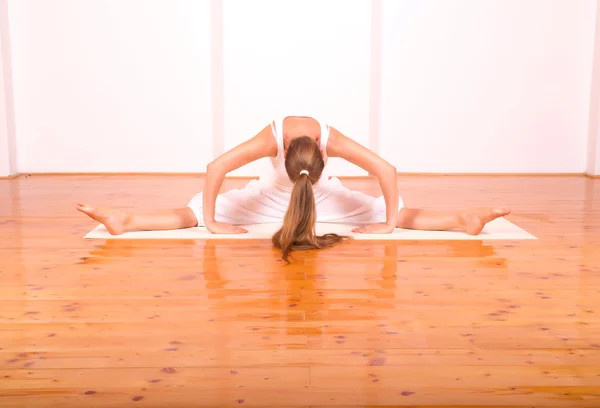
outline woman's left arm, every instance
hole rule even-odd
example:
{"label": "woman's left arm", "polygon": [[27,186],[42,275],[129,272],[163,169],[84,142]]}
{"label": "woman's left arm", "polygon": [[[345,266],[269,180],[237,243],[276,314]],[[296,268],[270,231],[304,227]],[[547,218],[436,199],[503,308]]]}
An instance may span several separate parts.
{"label": "woman's left arm", "polygon": [[378,155],[355,141],[347,137],[333,127],[330,127],[330,135],[328,141],[326,154],[330,157],[337,157],[342,158],[360,167],[376,177],[380,184],[386,205],[386,222],[381,224],[375,224],[357,228],[353,231],[368,233],[389,233],[393,231],[397,224],[398,208],[398,197],[397,174],[396,168]]}

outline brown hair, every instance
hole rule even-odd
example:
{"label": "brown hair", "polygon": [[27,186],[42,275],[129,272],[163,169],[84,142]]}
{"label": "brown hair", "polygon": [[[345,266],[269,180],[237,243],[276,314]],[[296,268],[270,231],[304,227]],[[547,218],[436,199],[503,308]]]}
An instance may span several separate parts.
{"label": "brown hair", "polygon": [[335,234],[316,235],[316,222],[317,218],[315,198],[312,186],[320,179],[325,165],[323,157],[319,147],[315,140],[305,136],[294,139],[290,142],[285,160],[285,167],[290,180],[294,183],[288,208],[284,217],[282,228],[273,235],[272,239],[273,245],[282,251],[282,259],[289,263],[288,257],[292,250],[305,250],[329,248],[343,241],[346,237]]}

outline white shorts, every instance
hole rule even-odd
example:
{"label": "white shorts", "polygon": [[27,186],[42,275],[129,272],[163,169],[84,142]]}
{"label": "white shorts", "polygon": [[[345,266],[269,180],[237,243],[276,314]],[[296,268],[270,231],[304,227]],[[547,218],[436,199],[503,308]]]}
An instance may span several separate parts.
{"label": "white shorts", "polygon": [[[282,221],[289,205],[291,191],[262,183],[254,179],[241,189],[233,189],[218,195],[215,208],[215,220],[233,225],[243,225],[269,223],[277,223]],[[375,197],[356,191],[349,190],[335,177],[325,182],[323,187],[315,191],[315,196],[317,212],[317,222],[324,223],[334,223],[360,225],[385,222],[386,218],[386,204],[383,196]],[[192,198],[188,205],[193,211],[198,222],[198,226],[204,226],[203,217],[203,193],[201,192]],[[398,211],[403,207],[403,200],[399,196]]]}

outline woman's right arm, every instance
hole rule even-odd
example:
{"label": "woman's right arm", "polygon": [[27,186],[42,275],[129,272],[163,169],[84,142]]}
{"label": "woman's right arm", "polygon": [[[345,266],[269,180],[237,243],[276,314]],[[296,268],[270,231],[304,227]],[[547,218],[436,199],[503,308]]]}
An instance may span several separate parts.
{"label": "woman's right arm", "polygon": [[225,176],[230,172],[247,164],[264,157],[275,157],[277,153],[277,145],[271,129],[271,125],[268,125],[252,138],[242,143],[223,154],[207,165],[207,174],[203,191],[203,213],[204,223],[208,230],[214,233],[238,233],[247,231],[240,228],[227,228],[228,226],[215,222],[215,207],[217,195],[219,194]]}

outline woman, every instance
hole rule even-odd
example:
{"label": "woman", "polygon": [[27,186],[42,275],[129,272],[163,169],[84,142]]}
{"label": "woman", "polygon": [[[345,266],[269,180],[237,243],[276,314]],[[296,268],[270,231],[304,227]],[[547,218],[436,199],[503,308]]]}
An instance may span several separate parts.
{"label": "woman", "polygon": [[[486,223],[511,212],[504,208],[466,210],[458,212],[436,211],[403,208],[402,201],[398,194],[396,169],[382,158],[323,122],[308,116],[288,116],[273,122],[253,137],[220,156],[208,165],[204,191],[194,197],[186,207],[147,214],[130,213],[106,208],[99,208],[78,204],[77,209],[104,225],[111,234],[121,234],[128,231],[176,229],[203,226],[214,234],[238,234],[247,232],[241,225],[283,221],[283,226],[273,237],[274,246],[282,250],[284,260],[293,249],[315,249],[329,247],[341,241],[343,237],[332,234],[316,238],[314,231],[316,221],[359,225],[352,232],[382,234],[391,233],[396,227],[423,230],[461,230],[472,235],[478,235]],[[327,157],[342,158],[364,169],[378,179],[383,195],[377,198],[347,188],[336,178],[330,178],[327,166]],[[274,169],[242,188],[219,194],[225,176],[231,171],[264,157],[270,157]]]}

